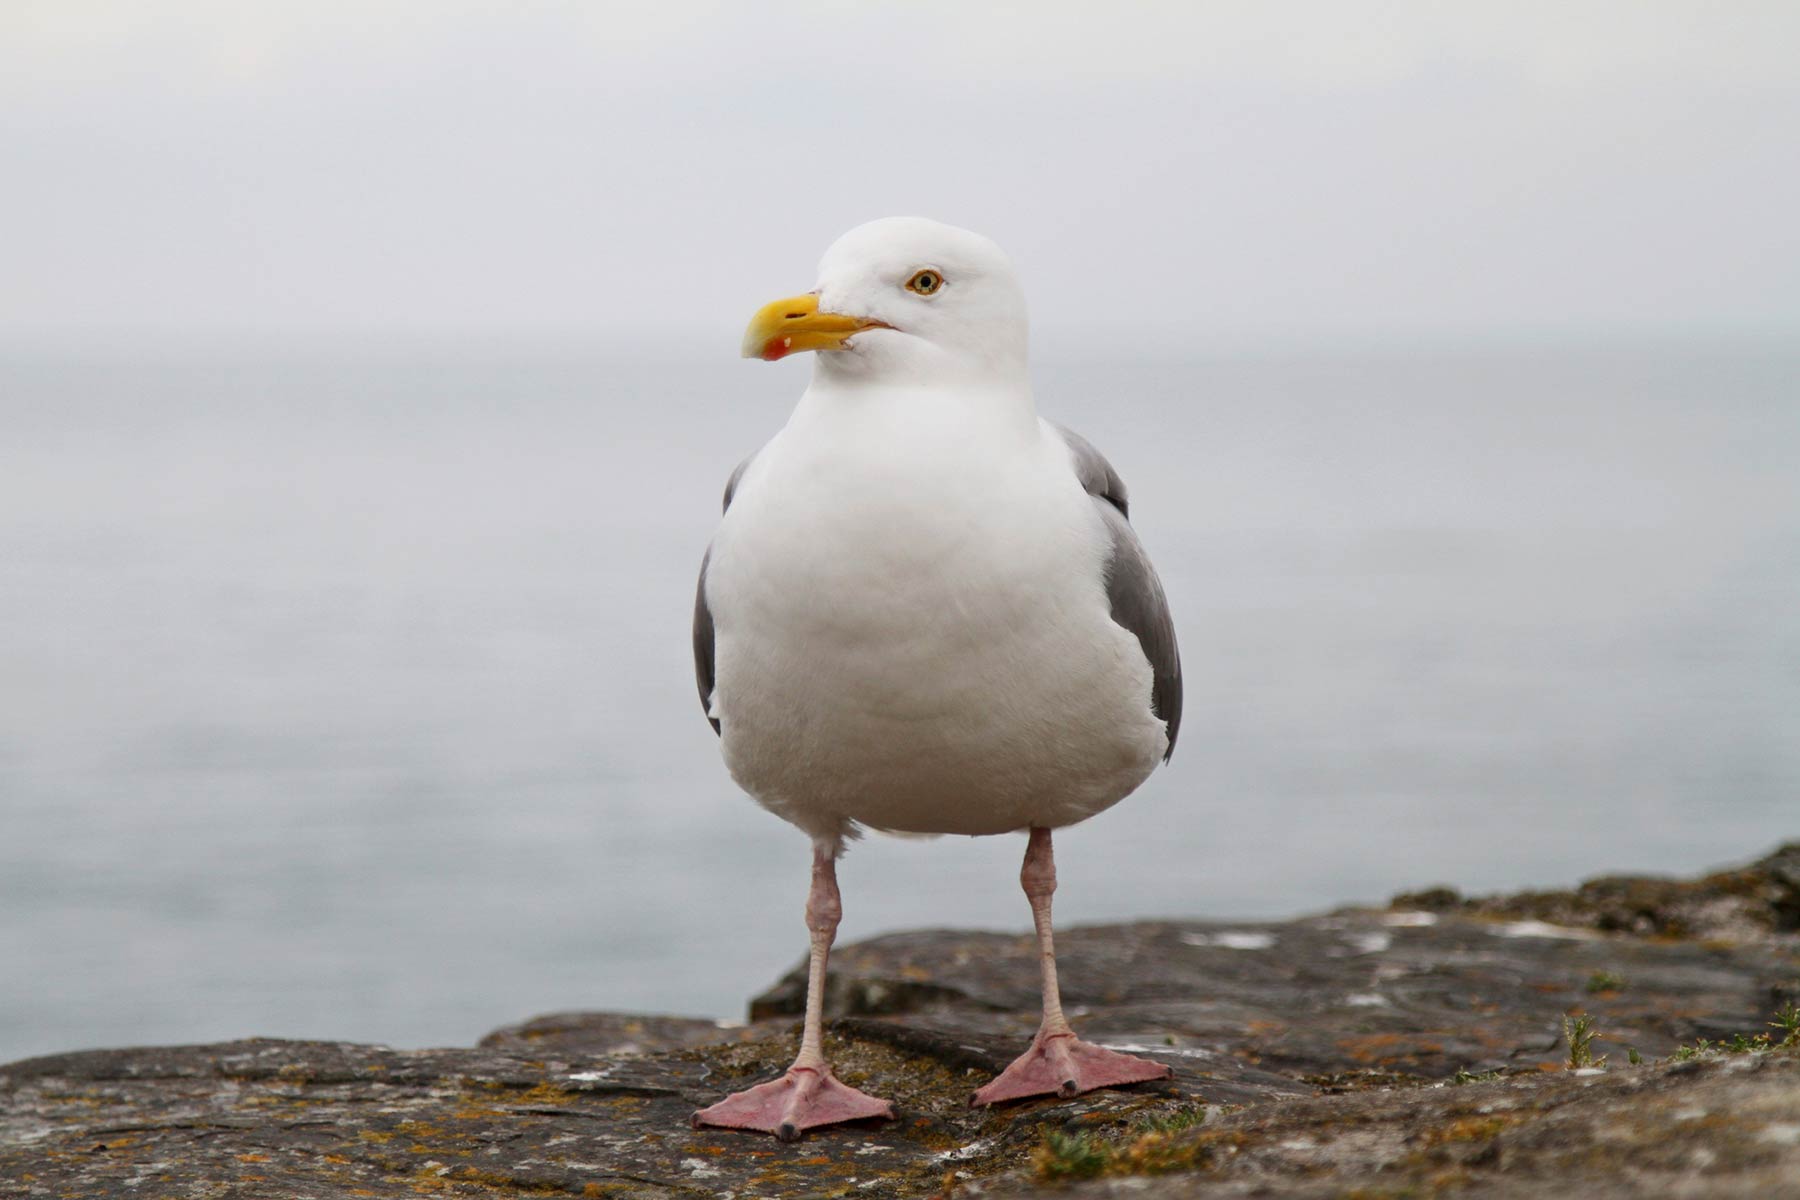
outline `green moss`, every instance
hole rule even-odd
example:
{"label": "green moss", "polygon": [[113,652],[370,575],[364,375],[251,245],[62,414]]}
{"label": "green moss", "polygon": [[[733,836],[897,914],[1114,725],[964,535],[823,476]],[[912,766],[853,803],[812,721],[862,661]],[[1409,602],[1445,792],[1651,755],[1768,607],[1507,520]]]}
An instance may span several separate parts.
{"label": "green moss", "polygon": [[1091,1135],[1047,1131],[1041,1145],[1032,1160],[1037,1176],[1045,1181],[1091,1178],[1099,1175],[1107,1169],[1114,1157],[1114,1149]]}
{"label": "green moss", "polygon": [[1590,975],[1585,985],[1585,990],[1589,993],[1621,992],[1625,989],[1628,981],[1624,976],[1614,972],[1601,970]]}
{"label": "green moss", "polygon": [[1203,1104],[1140,1116],[1133,1122],[1131,1127],[1137,1134],[1172,1134],[1204,1124],[1208,1116],[1208,1109]]}
{"label": "green moss", "polygon": [[1791,1032],[1779,1019],[1778,1013],[1778,1021],[1770,1024],[1784,1035],[1779,1042],[1768,1033],[1736,1034],[1723,1041],[1714,1041],[1704,1038],[1696,1039],[1693,1043],[1680,1045],[1669,1057],[1674,1061],[1685,1061],[1713,1055],[1737,1055],[1800,1047],[1800,1014],[1796,1014],[1796,1029]]}
{"label": "green moss", "polygon": [[1171,1110],[1142,1114],[1117,1131],[1123,1136],[1109,1138],[1100,1133],[1046,1131],[1031,1160],[1038,1179],[1052,1181],[1111,1175],[1126,1176],[1209,1170],[1249,1141],[1245,1132],[1203,1129],[1210,1113],[1206,1105],[1185,1105]]}

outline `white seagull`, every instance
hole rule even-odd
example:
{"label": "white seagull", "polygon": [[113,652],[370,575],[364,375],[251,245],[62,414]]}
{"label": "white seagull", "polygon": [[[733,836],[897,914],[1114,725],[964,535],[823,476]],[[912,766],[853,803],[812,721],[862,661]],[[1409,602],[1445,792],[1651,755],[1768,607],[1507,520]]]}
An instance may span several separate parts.
{"label": "white seagull", "polygon": [[1133,791],[1173,751],[1183,696],[1175,635],[1160,582],[1128,521],[1125,485],[1089,442],[1037,415],[1027,372],[1027,305],[1010,260],[986,237],[929,220],[895,217],[849,231],[824,254],[814,291],[762,307],[746,332],[744,356],[771,360],[817,350],[811,382],[784,428],[730,476],[722,519],[701,568],[693,632],[698,688],[733,778],[762,805],[812,837],[810,975],[801,1049],[786,1074],[694,1113],[693,1124],[766,1131],[790,1141],[809,1127],[894,1114],[890,1103],[835,1080],[822,1051],[821,1022],[827,958],[842,911],[834,864],[859,827],[911,834],[1030,834],[1021,875],[1040,943],[1044,1018],[1030,1049],[972,1098],[975,1105],[1168,1077],[1168,1067],[1079,1041],[1060,1008],[1050,905],[1056,882],[1050,832],[1100,813]]}

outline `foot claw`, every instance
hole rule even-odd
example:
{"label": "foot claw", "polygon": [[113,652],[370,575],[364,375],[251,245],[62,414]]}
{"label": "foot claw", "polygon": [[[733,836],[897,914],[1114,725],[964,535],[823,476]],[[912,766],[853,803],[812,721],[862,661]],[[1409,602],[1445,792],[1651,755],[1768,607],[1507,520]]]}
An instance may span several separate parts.
{"label": "foot claw", "polygon": [[692,1115],[691,1121],[695,1128],[710,1126],[772,1133],[780,1142],[795,1142],[806,1129],[850,1121],[874,1118],[893,1119],[895,1115],[890,1101],[870,1096],[835,1079],[828,1067],[793,1067],[779,1079],[737,1093]]}
{"label": "foot claw", "polygon": [[1165,1064],[1113,1051],[1079,1040],[1071,1033],[1044,1034],[1041,1030],[1028,1050],[1005,1069],[1001,1075],[973,1095],[970,1106],[989,1105],[1003,1101],[1052,1094],[1065,1098],[1100,1088],[1168,1078],[1174,1073]]}

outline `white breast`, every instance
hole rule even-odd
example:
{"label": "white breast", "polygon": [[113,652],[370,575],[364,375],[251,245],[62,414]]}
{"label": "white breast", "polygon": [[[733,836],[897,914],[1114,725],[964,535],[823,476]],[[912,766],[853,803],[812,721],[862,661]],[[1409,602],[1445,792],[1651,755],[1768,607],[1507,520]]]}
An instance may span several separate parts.
{"label": "white breast", "polygon": [[905,832],[982,834],[1076,822],[1122,799],[1148,775],[1166,748],[1164,725],[1150,710],[1151,671],[1134,636],[1111,621],[1104,589],[1106,527],[1069,467],[1066,448],[1036,422],[914,395],[902,402],[805,403],[746,472],[714,543],[706,584],[717,637],[714,713],[720,720],[726,760],[736,780],[768,808],[814,834],[840,834],[857,824]]}

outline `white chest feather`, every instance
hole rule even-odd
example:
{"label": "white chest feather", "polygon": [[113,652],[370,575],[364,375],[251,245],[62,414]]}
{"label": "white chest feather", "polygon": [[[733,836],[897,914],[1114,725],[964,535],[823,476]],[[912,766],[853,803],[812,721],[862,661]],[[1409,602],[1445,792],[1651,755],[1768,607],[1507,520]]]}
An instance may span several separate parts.
{"label": "white chest feather", "polygon": [[806,407],[746,472],[714,543],[706,583],[717,639],[713,711],[720,719],[726,759],[738,782],[771,809],[813,833],[841,833],[853,823],[916,833],[991,833],[1077,821],[1116,802],[1146,777],[1165,749],[1163,725],[1150,711],[1150,670],[1134,637],[1111,620],[1103,583],[1109,535],[1069,467],[1065,448],[1034,422],[920,402],[908,408],[872,403]]}

